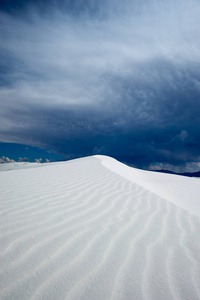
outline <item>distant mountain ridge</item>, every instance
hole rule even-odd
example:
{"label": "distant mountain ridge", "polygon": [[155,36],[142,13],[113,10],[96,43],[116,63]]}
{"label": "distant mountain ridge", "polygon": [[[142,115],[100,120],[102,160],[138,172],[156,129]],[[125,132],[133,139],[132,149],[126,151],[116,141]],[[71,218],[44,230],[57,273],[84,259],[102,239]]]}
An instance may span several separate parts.
{"label": "distant mountain ridge", "polygon": [[177,173],[172,171],[166,170],[153,170],[154,172],[158,172],[170,174],[185,176],[190,177],[200,177],[200,171],[196,172],[191,172]]}

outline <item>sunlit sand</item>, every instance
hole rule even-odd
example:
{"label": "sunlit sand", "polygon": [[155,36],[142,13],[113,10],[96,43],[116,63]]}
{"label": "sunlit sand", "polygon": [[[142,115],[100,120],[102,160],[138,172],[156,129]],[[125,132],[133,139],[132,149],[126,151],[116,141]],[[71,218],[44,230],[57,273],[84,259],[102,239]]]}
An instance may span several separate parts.
{"label": "sunlit sand", "polygon": [[47,164],[8,164],[0,167],[0,226],[0,299],[13,299],[18,300],[29,299],[36,300],[41,299],[96,300],[171,299],[200,299],[200,179],[144,171],[128,167],[109,157],[103,156],[94,156],[70,161]]}

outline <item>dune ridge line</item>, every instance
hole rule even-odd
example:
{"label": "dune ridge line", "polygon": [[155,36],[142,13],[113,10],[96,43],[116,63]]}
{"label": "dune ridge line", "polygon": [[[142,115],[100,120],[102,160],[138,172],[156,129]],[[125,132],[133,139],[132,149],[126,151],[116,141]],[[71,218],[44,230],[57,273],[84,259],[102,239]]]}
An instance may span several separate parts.
{"label": "dune ridge line", "polygon": [[106,156],[96,155],[95,157],[101,160],[102,165],[110,170],[123,177],[143,187],[173,203],[182,208],[187,210],[195,215],[200,216],[200,178],[194,178],[184,177],[179,175],[159,173],[151,171],[147,171],[134,168],[128,166],[110,157]]}

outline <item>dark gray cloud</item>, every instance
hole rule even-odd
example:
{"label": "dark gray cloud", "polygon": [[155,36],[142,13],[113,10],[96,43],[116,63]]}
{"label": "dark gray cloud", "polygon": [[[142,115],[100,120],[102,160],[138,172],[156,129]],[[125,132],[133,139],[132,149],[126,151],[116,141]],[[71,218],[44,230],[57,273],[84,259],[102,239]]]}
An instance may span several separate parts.
{"label": "dark gray cloud", "polygon": [[58,6],[54,0],[48,7],[45,1],[37,1],[37,6],[32,2],[26,3],[22,1],[2,7],[1,18],[1,41],[0,52],[2,69],[0,80],[1,91],[0,141],[22,143],[51,149],[70,157],[75,157],[94,154],[107,154],[140,167],[145,167],[151,164],[162,163],[174,165],[182,165],[189,162],[196,163],[200,160],[200,130],[199,126],[200,96],[200,19],[200,5],[198,0],[165,2],[157,0],[152,3],[145,1],[127,1],[117,4],[113,1],[103,1],[97,5],[95,1],[61,1]]}

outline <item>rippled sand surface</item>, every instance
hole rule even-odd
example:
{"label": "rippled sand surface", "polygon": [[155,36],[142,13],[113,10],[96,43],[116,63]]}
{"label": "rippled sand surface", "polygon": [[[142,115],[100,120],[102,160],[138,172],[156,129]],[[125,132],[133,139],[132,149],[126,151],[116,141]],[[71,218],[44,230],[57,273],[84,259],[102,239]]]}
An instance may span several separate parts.
{"label": "rippled sand surface", "polygon": [[[188,204],[184,207],[169,201],[170,193],[165,197],[155,190],[148,188],[152,186],[151,179],[148,184],[142,178],[138,182],[137,172],[132,175],[131,180],[125,175],[127,166],[121,174],[119,167],[117,172],[106,163],[107,158],[96,156],[65,162],[44,165],[36,168],[16,169],[0,172],[0,299],[17,300],[29,299],[56,300],[64,299],[73,300],[90,300],[177,299],[200,299],[200,213],[197,205],[196,214],[186,209]],[[197,186],[195,193],[198,194],[198,185],[186,179],[188,183],[188,188]],[[170,179],[173,187],[173,175],[168,175]],[[111,163],[117,165],[116,160]],[[169,181],[166,189],[169,189]]]}

